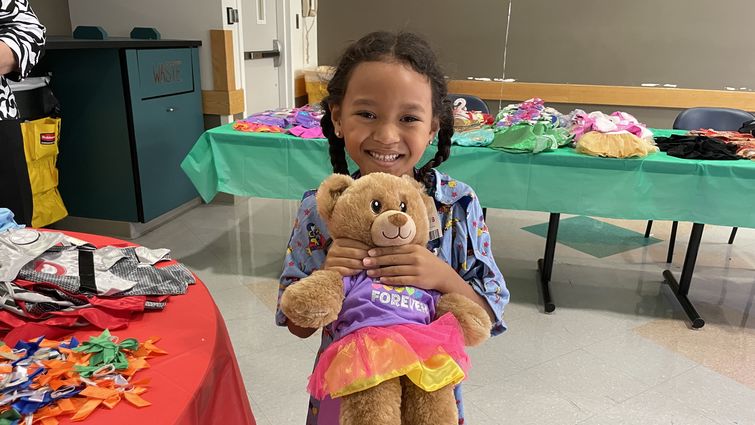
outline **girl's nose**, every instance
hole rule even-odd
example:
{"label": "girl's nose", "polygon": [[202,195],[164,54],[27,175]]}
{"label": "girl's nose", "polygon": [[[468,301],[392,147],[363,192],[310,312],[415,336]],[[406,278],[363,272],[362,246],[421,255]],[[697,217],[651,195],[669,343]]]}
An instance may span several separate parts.
{"label": "girl's nose", "polygon": [[394,144],[399,142],[400,138],[398,129],[395,124],[389,123],[383,123],[378,126],[373,135],[373,139],[378,142],[386,144]]}

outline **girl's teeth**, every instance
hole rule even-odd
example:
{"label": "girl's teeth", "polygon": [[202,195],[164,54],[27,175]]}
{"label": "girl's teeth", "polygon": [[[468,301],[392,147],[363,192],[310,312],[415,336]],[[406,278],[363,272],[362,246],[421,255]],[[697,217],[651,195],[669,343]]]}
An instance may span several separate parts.
{"label": "girl's teeth", "polygon": [[370,152],[370,155],[376,159],[380,161],[384,161],[388,162],[393,161],[397,159],[399,155],[397,154],[383,155],[372,152]]}

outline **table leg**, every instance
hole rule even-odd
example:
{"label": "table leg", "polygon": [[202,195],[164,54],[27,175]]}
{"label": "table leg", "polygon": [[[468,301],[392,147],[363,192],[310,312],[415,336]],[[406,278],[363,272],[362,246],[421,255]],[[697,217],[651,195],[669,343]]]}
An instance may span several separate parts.
{"label": "table leg", "polygon": [[549,288],[549,283],[551,279],[558,229],[560,213],[551,213],[550,215],[546,242],[544,258],[538,260],[538,268],[540,272],[540,282],[542,290],[544,309],[545,313],[552,313],[555,309],[555,305],[552,301]]}
{"label": "table leg", "polygon": [[678,282],[670,270],[666,270],[662,273],[665,278],[665,282],[669,285],[677,299],[692,322],[692,328],[697,329],[702,328],[705,323],[689,300],[688,295],[691,281],[704,228],[704,225],[700,223],[694,223],[691,233],[680,280]]}
{"label": "table leg", "polygon": [[672,225],[671,234],[669,240],[669,244],[667,258],[667,263],[673,263],[673,257],[676,237],[677,233],[678,225],[678,221],[673,221]]}
{"label": "table leg", "polygon": [[728,242],[729,245],[733,244],[738,228],[737,227],[733,227]]}

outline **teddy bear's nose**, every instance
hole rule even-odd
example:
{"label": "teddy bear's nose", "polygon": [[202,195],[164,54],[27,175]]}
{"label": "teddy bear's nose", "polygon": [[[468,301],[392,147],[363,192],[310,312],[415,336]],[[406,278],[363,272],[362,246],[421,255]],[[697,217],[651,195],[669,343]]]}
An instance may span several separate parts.
{"label": "teddy bear's nose", "polygon": [[405,214],[400,213],[396,213],[388,217],[388,221],[395,226],[400,227],[401,227],[406,224],[408,220]]}

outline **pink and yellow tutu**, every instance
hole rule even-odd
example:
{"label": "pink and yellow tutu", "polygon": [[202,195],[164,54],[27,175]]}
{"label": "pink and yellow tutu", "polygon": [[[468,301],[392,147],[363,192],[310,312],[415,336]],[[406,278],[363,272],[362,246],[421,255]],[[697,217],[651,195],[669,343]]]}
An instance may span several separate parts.
{"label": "pink and yellow tutu", "polygon": [[330,345],[322,354],[309,380],[308,391],[316,398],[321,400],[327,396],[335,398],[362,391],[399,376],[406,376],[417,386],[429,392],[460,383],[465,378],[470,362],[464,350],[464,340],[458,320],[452,314],[448,313],[428,325],[420,324],[405,324],[380,327],[366,327],[357,330]]}

